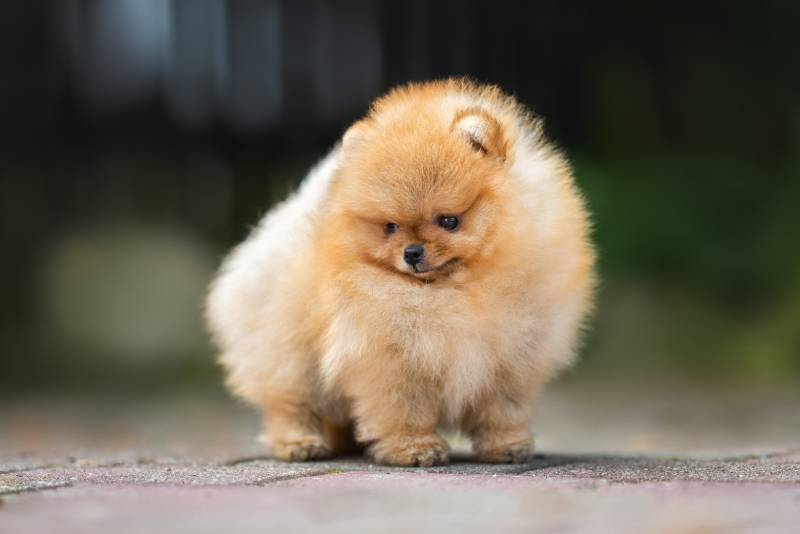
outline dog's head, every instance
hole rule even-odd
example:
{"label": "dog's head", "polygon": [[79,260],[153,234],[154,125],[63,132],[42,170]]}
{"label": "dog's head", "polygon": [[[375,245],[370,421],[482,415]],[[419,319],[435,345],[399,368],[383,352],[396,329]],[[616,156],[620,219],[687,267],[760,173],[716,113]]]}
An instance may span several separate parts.
{"label": "dog's head", "polygon": [[471,269],[491,259],[495,249],[496,228],[501,223],[502,199],[507,171],[507,138],[501,123],[490,111],[472,106],[461,108],[444,106],[429,95],[407,90],[379,102],[368,117],[352,126],[344,136],[341,162],[332,192],[337,228],[349,245],[343,252],[354,260],[367,262],[405,276],[424,281],[433,281],[458,271]]}

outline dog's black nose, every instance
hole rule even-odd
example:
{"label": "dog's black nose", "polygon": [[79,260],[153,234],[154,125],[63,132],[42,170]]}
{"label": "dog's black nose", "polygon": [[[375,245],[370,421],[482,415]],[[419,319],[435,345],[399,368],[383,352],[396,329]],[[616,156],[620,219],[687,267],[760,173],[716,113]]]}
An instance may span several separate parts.
{"label": "dog's black nose", "polygon": [[407,246],[404,251],[404,259],[407,264],[413,267],[420,263],[424,256],[424,247],[419,244],[413,244]]}

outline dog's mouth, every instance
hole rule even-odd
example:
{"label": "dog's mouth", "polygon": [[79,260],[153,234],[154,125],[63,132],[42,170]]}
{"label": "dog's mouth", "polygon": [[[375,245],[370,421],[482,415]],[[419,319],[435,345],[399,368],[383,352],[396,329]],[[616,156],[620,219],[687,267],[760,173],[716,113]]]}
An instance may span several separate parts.
{"label": "dog's mouth", "polygon": [[454,257],[437,266],[432,267],[415,265],[411,274],[417,278],[428,280],[433,278],[437,275],[449,276],[453,271],[453,270],[460,262],[460,258]]}

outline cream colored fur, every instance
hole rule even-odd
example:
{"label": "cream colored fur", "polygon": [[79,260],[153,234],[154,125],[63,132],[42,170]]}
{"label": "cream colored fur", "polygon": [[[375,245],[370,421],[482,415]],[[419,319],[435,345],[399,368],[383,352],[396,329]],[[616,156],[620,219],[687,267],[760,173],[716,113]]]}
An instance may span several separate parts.
{"label": "cream colored fur", "polygon": [[[380,462],[403,465],[430,465],[447,462],[447,446],[435,431],[444,424],[462,429],[471,437],[479,459],[492,462],[523,461],[531,449],[529,430],[535,399],[544,384],[573,361],[580,330],[591,304],[594,259],[586,213],[565,159],[544,140],[540,123],[497,89],[456,80],[401,87],[382,99],[311,172],[298,191],[273,209],[225,261],[208,295],[207,317],[233,392],[264,411],[268,441],[277,457],[298,461],[326,457],[352,441],[350,434]],[[425,244],[432,266],[428,273],[409,272],[401,252],[411,241]],[[457,232],[446,232],[434,224],[443,208],[460,211],[462,225]],[[384,231],[387,222],[399,222],[397,234]]]}

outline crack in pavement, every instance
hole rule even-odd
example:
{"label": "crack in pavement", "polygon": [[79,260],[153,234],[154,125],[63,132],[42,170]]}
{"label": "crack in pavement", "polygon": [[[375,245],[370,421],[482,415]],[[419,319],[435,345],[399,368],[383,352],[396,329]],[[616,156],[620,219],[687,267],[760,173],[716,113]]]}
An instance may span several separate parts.
{"label": "crack in pavement", "polygon": [[50,490],[65,488],[74,486],[72,482],[60,482],[51,484],[32,486],[27,486],[15,488],[0,485],[0,497],[20,494],[25,493],[32,493]]}

